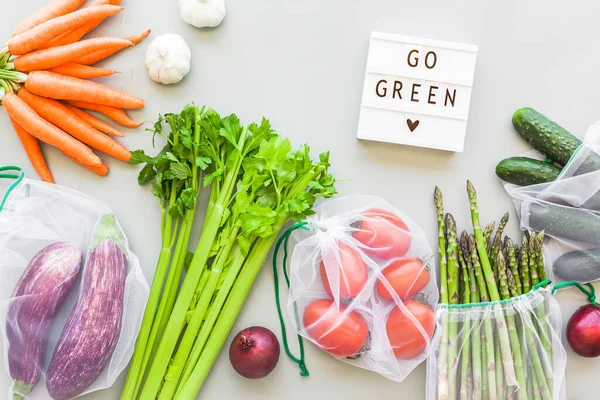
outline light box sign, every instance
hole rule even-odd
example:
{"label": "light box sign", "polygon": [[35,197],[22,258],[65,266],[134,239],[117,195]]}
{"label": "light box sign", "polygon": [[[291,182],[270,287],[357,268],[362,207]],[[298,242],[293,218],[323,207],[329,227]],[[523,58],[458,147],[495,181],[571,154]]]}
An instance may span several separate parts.
{"label": "light box sign", "polygon": [[463,151],[478,46],[372,32],[360,113],[357,138],[363,139],[439,149],[459,152]]}

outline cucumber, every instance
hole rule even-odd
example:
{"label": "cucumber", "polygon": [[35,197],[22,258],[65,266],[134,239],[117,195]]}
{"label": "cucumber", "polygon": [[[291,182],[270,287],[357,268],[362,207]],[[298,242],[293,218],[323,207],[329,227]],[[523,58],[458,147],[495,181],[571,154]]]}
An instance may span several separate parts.
{"label": "cucumber", "polygon": [[553,161],[563,166],[566,165],[569,160],[582,143],[579,139],[560,126],[532,108],[527,107],[519,109],[515,112],[512,118],[512,122],[514,127],[521,137],[523,138],[537,150]]}
{"label": "cucumber", "polygon": [[600,248],[574,251],[561,255],[554,263],[554,271],[555,275],[564,280],[571,280],[579,282],[588,282],[600,279]]}
{"label": "cucumber", "polygon": [[529,225],[533,230],[538,231],[545,230],[546,234],[552,237],[564,239],[579,242],[594,244],[600,244],[600,216],[597,215],[587,210],[551,204],[529,203]]}
{"label": "cucumber", "polygon": [[541,183],[552,182],[559,176],[561,169],[552,164],[546,162],[524,157],[513,157],[502,160],[496,167],[496,175],[501,179],[506,182],[522,186],[532,185]]}

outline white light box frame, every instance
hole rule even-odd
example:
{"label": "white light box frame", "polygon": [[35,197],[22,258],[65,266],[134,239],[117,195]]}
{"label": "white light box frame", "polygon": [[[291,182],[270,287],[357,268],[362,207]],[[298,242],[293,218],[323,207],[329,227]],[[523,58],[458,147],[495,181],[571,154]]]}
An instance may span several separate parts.
{"label": "white light box frame", "polygon": [[359,120],[357,137],[361,139],[424,147],[459,152],[463,152],[478,46],[373,32],[371,36]]}

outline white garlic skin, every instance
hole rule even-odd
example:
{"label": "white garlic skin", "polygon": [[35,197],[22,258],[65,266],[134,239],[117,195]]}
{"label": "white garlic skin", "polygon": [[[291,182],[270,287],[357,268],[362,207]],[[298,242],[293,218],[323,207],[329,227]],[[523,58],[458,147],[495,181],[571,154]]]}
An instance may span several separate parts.
{"label": "white garlic skin", "polygon": [[185,22],[198,28],[211,27],[216,27],[221,24],[226,15],[225,0],[179,0],[180,14],[182,18]]}
{"label": "white garlic skin", "polygon": [[180,82],[189,72],[191,67],[191,51],[186,41],[182,36],[177,34],[167,33],[156,38],[149,46],[146,53],[145,64],[149,77],[156,82],[164,84],[172,84]]}

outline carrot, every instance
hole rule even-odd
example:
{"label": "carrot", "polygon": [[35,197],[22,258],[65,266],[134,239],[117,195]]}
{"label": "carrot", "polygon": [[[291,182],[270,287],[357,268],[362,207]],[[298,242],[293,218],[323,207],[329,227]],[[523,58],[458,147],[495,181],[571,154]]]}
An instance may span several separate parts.
{"label": "carrot", "polygon": [[20,141],[29,159],[31,164],[42,180],[49,183],[55,183],[51,172],[48,167],[44,156],[41,150],[38,139],[31,135],[11,118],[9,118]]}
{"label": "carrot", "polygon": [[29,73],[24,86],[31,92],[40,96],[57,99],[68,100],[85,101],[119,108],[134,109],[144,108],[145,104],[144,100],[131,95],[123,91],[106,86],[99,83],[61,75],[55,73],[44,71],[34,71]]}
{"label": "carrot", "polygon": [[128,162],[130,158],[130,151],[114,140],[86,124],[83,120],[58,101],[37,96],[24,89],[18,91],[18,96],[26,102],[37,114],[43,118],[82,142],[96,149],[123,161]]}
{"label": "carrot", "polygon": [[90,110],[99,112],[113,120],[115,122],[123,126],[134,128],[136,128],[142,125],[142,123],[130,119],[127,115],[122,109],[91,103],[75,101],[68,102],[77,108]]}
{"label": "carrot", "polygon": [[[41,48],[43,49],[60,46],[77,42],[85,35],[90,32],[102,23],[109,16],[106,16],[96,21],[91,23],[69,31],[62,34],[53,39],[42,47]],[[85,8],[102,5],[120,5],[121,1],[119,0],[96,0],[93,4]]]}
{"label": "carrot", "polygon": [[105,176],[107,175],[109,170],[107,165],[103,164],[99,165],[101,166],[90,166],[82,164],[75,159],[67,155],[71,160],[80,165],[95,173],[100,176]]}
{"label": "carrot", "polygon": [[63,75],[82,79],[86,79],[103,77],[112,75],[118,72],[108,69],[88,66],[79,64],[72,63],[68,63],[52,68],[48,69],[48,71]]}
{"label": "carrot", "polygon": [[87,124],[100,131],[104,133],[112,136],[123,137],[123,135],[111,126],[108,124],[96,118],[82,110],[71,105],[67,103],[63,104],[87,123]]}
{"label": "carrot", "polygon": [[3,99],[2,104],[11,118],[25,130],[38,139],[58,148],[85,165],[98,166],[103,162],[85,145],[45,120],[41,117],[23,100],[13,93],[8,93]]}
{"label": "carrot", "polygon": [[[109,57],[110,57],[120,50],[109,49],[111,50],[104,50],[93,53],[80,58],[76,62],[81,64],[88,65],[92,65]],[[138,35],[128,37],[123,39],[130,41],[135,45],[140,42],[150,34],[151,30],[150,29]]]}
{"label": "carrot", "polygon": [[118,38],[106,38],[97,38],[84,40],[79,42],[53,48],[37,50],[16,58],[14,61],[14,68],[19,71],[23,72],[53,68],[60,65],[71,62],[85,55],[90,54],[96,51],[116,48],[120,49],[125,47],[132,46],[132,43],[126,40]]}
{"label": "carrot", "polygon": [[13,32],[12,36],[18,35],[33,28],[42,23],[60,16],[73,12],[85,2],[85,0],[52,0],[19,23]]}
{"label": "carrot", "polygon": [[38,49],[54,38],[67,31],[80,27],[106,15],[107,16],[115,15],[123,9],[122,7],[107,5],[94,7],[78,10],[66,15],[61,16],[42,23],[31,29],[15,36],[10,39],[7,44],[10,52],[14,55],[22,55],[32,51]]}

